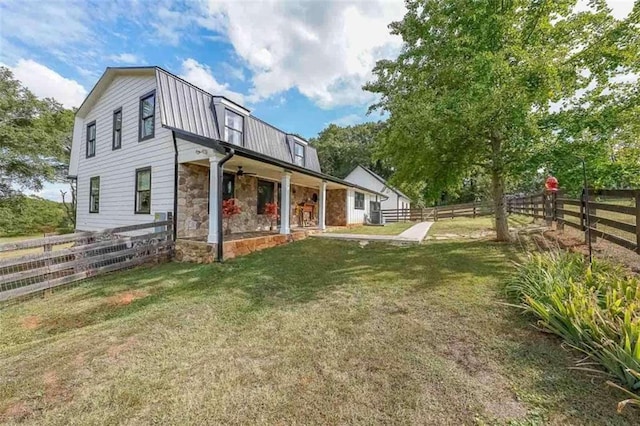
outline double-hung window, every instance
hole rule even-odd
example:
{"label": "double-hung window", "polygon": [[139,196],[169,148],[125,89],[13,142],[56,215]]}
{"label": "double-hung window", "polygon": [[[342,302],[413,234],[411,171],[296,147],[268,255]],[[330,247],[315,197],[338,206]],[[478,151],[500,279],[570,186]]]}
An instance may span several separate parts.
{"label": "double-hung window", "polygon": [[364,193],[359,192],[355,192],[355,203],[354,208],[358,210],[364,210],[365,206],[365,200]]}
{"label": "double-hung window", "polygon": [[305,148],[302,144],[298,143],[295,143],[294,148],[294,163],[299,166],[304,167],[305,165]]}
{"label": "double-hung window", "polygon": [[122,140],[122,108],[119,108],[113,112],[113,124],[112,145],[112,149],[115,150],[121,148]]}
{"label": "double-hung window", "polygon": [[155,125],[155,91],[154,91],[140,98],[139,115],[139,142],[154,137]]}
{"label": "double-hung window", "polygon": [[87,125],[86,140],[86,156],[87,158],[95,156],[96,150],[96,122],[94,121]]}
{"label": "double-hung window", "polygon": [[229,110],[225,110],[225,140],[230,143],[241,146],[243,145],[243,124],[244,119],[241,115]]}
{"label": "double-hung window", "polygon": [[90,196],[89,201],[89,213],[99,213],[99,204],[100,182],[100,177],[90,177],[90,189],[89,194]]}
{"label": "double-hung window", "polygon": [[144,168],[136,170],[135,189],[135,214],[150,214],[151,198],[151,167]]}

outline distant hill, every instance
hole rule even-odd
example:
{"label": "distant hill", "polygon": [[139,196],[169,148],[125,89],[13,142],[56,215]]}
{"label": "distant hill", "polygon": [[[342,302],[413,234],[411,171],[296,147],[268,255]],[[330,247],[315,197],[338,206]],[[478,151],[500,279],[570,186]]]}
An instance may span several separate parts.
{"label": "distant hill", "polygon": [[0,236],[8,236],[29,235],[41,233],[52,233],[68,226],[64,207],[61,203],[33,196],[21,196],[23,195],[0,199]]}

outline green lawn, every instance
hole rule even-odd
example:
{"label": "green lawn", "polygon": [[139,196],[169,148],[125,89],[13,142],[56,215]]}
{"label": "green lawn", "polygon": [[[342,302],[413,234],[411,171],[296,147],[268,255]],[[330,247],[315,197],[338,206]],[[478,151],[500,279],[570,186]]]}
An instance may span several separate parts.
{"label": "green lawn", "polygon": [[[428,236],[432,236],[450,234],[460,235],[461,236],[475,233],[492,231],[495,229],[493,216],[484,216],[475,218],[465,218],[461,217],[452,219],[441,219],[435,222],[430,229]],[[509,228],[519,228],[533,223],[533,218],[522,215],[508,215]],[[542,224],[542,221],[537,220],[537,223]]]}
{"label": "green lawn", "polygon": [[335,228],[328,231],[331,233],[358,234],[369,235],[397,235],[416,224],[416,222],[401,222],[397,223],[389,223],[382,226],[367,226],[363,225],[350,228]]}
{"label": "green lawn", "polygon": [[515,309],[500,303],[502,283],[511,274],[516,253],[511,246],[483,241],[442,241],[407,247],[371,243],[363,247],[353,242],[308,239],[216,265],[167,264],[108,275],[48,296],[6,306],[0,312],[0,421],[46,424],[257,424],[576,424],[637,424],[639,411],[629,410],[622,416],[615,414],[616,402],[625,396],[584,372],[570,369],[577,355],[562,348],[558,339],[539,332]]}

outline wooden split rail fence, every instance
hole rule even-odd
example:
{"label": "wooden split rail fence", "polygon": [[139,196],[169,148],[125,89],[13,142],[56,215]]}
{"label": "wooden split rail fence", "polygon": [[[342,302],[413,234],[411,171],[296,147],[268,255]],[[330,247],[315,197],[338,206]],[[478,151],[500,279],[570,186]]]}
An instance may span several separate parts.
{"label": "wooden split rail fence", "polygon": [[426,221],[436,221],[442,219],[460,217],[474,217],[492,214],[493,210],[491,206],[483,203],[468,203],[445,206],[441,206],[426,208],[394,209],[385,209],[381,210],[384,221],[388,223],[399,222]]}
{"label": "wooden split rail fence", "polygon": [[106,273],[151,262],[165,261],[170,259],[174,248],[173,233],[173,220],[170,212],[166,220],[115,228],[97,232],[84,232],[27,240],[11,243],[0,244],[0,302],[38,292]]}
{"label": "wooden split rail fence", "polygon": [[640,254],[640,198],[640,190],[631,189],[627,190],[589,189],[589,195],[588,199],[584,190],[579,199],[569,198],[561,193],[553,194],[538,194],[530,196],[511,197],[507,201],[507,209],[509,213],[522,214],[546,220],[549,224],[556,221],[558,229],[563,229],[565,225],[584,232],[587,239],[587,229],[590,229],[592,243],[601,238]]}

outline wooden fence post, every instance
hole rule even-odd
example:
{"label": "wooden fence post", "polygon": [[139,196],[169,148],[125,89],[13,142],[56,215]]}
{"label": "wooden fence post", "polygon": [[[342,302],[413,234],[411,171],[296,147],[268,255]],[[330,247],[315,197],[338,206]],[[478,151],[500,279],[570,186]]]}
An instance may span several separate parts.
{"label": "wooden fence post", "polygon": [[562,200],[564,196],[560,191],[555,194],[554,215],[554,219],[556,222],[556,228],[559,232],[564,230],[564,214],[562,210],[564,209],[564,204]]}
{"label": "wooden fence post", "polygon": [[635,221],[636,227],[636,253],[640,254],[640,190],[636,190],[635,192],[634,190],[635,207],[636,211],[636,223]]}
{"label": "wooden fence post", "polygon": [[473,219],[475,219],[477,214],[476,211],[476,205],[474,202],[473,209]]}
{"label": "wooden fence post", "polygon": [[597,237],[594,231],[597,227],[597,219],[594,218],[597,216],[597,209],[594,207],[592,202],[596,200],[592,190],[589,191],[588,208],[589,222],[592,232],[590,232],[591,238],[591,243],[593,244],[597,242]]}
{"label": "wooden fence post", "polygon": [[585,232],[586,231],[585,210],[585,204],[586,206],[585,197],[586,199],[584,188],[581,193],[580,202],[580,227],[581,231]]}

